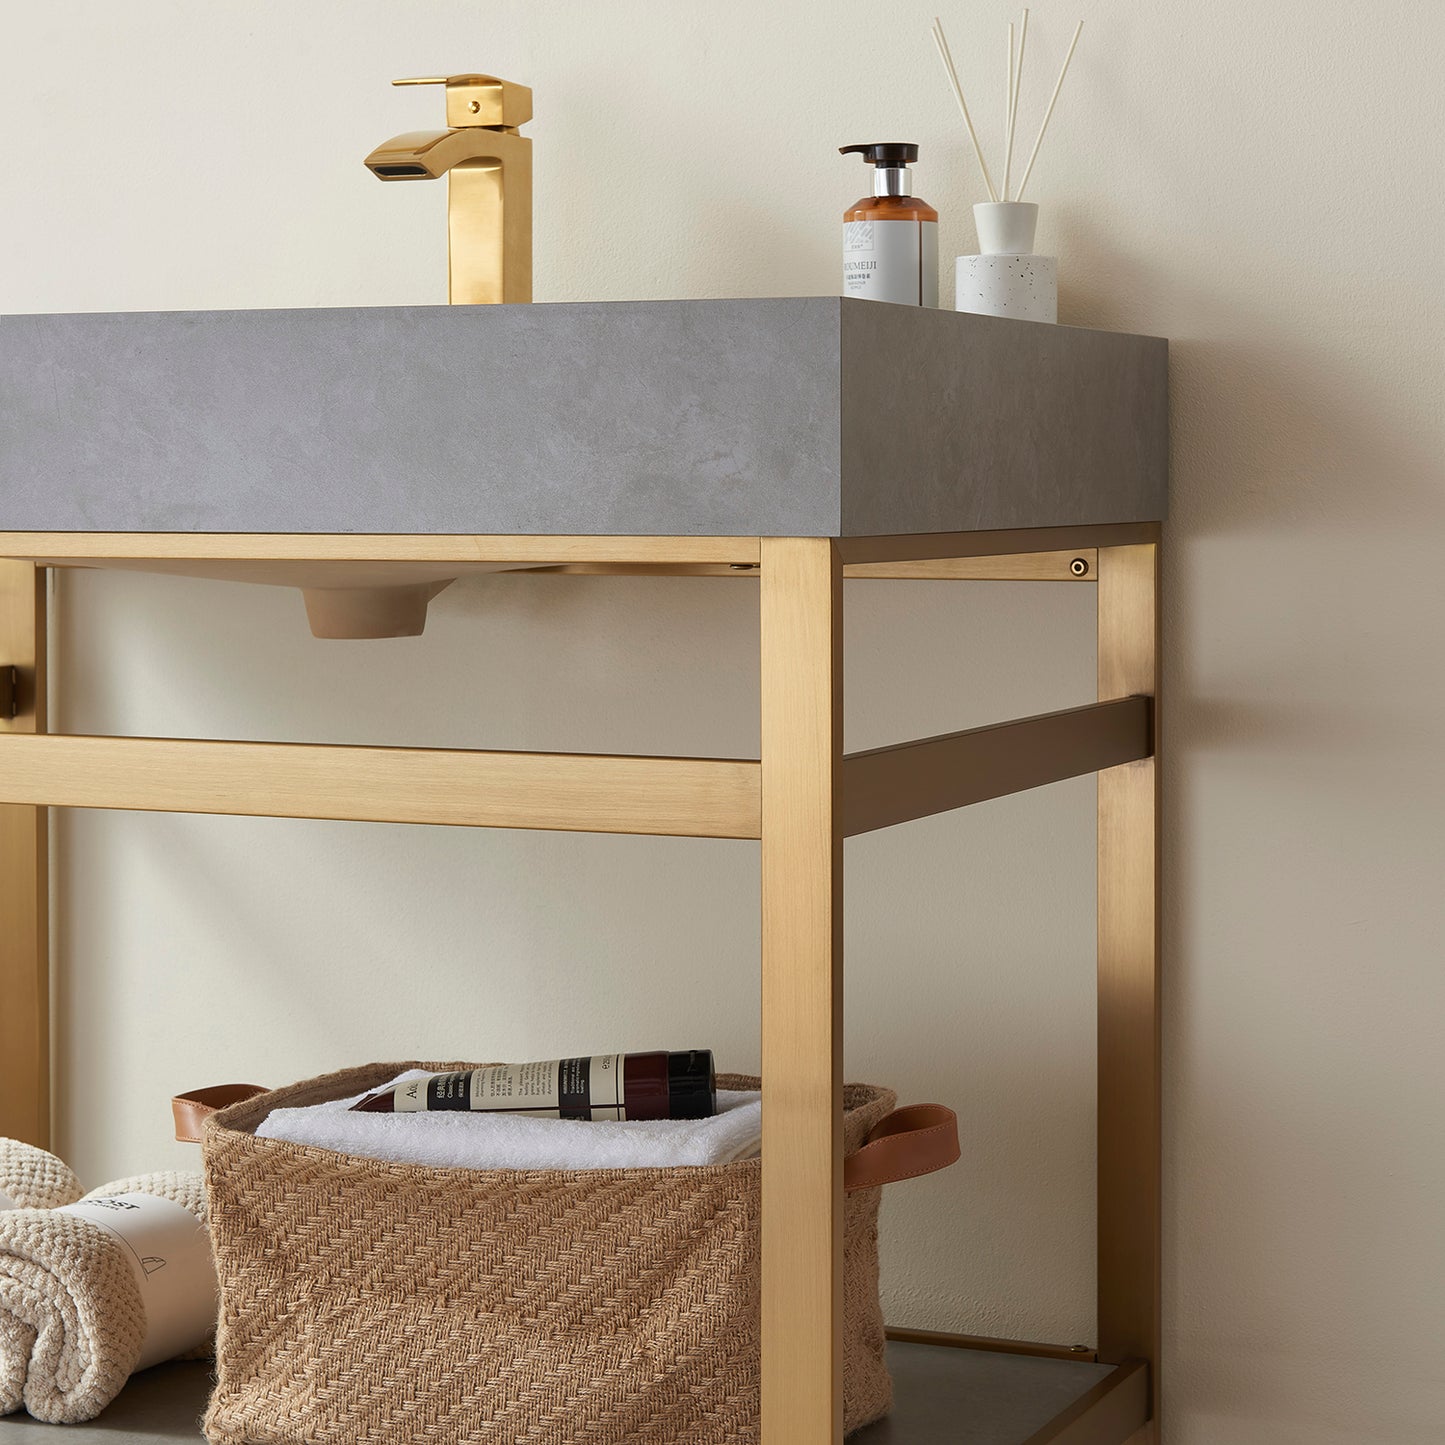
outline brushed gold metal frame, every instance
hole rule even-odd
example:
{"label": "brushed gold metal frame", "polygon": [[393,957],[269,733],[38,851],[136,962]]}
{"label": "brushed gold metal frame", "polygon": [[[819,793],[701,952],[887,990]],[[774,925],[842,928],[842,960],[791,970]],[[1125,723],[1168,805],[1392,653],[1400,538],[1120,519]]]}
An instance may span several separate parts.
{"label": "brushed gold metal frame", "polygon": [[1152,752],[1151,698],[1132,696],[847,755],[844,760],[843,827],[849,837],[1145,758]]}
{"label": "brushed gold metal frame", "polygon": [[[1159,682],[1159,548],[1155,543],[1101,547],[1099,555],[1097,669],[1100,700],[1145,693],[1155,698],[1156,735],[1150,755],[1098,774],[1098,1097],[1098,1322],[1100,1358],[1112,1362],[1149,1360],[1150,1415],[1155,1422],[1159,1416],[1161,1311],[1161,1224],[1160,871],[1160,800],[1157,727]],[[1158,1445],[1158,1424],[1152,1423],[1131,1439],[1131,1445]]]}
{"label": "brushed gold metal frame", "polygon": [[[464,575],[521,570],[590,575],[759,577],[760,538],[376,536],[318,537],[313,535],[0,533],[0,553],[53,565],[149,571],[299,588],[314,634],[323,637],[413,636],[424,630],[429,601],[452,581]],[[1096,581],[1097,547],[1083,544],[1067,550],[1004,553],[844,563],[844,579]],[[1045,543],[1059,534],[985,534]],[[917,539],[885,539],[895,546]]]}
{"label": "brushed gold metal frame", "polygon": [[[1098,769],[1098,834],[1098,1358],[1118,1368],[1023,1445],[1158,1445],[1160,1310],[1160,1152],[1157,526],[1132,525],[875,538],[425,537],[0,534],[0,570],[0,662],[20,669],[21,715],[0,722],[0,1114],[0,1131],[44,1143],[49,1133],[46,806],[88,806],[753,838],[761,840],[763,1053],[766,1084],[762,1312],[762,1445],[836,1445],[841,1433],[842,841],[849,834]],[[756,575],[760,581],[762,747],[760,760],[610,757],[46,735],[44,569],[49,566],[115,566],[296,584],[297,576],[384,576],[405,586],[440,580],[428,570],[611,570]],[[1084,557],[1098,587],[1098,702],[1081,708],[845,757],[842,748],[842,585],[846,576],[955,578],[985,575],[1061,580],[1060,557]],[[1073,1348],[927,1334],[927,1342],[1086,1358]]]}
{"label": "brushed gold metal frame", "polygon": [[[23,804],[0,806],[0,1135],[47,1146],[50,1140],[50,1013],[48,815],[46,807]],[[47,720],[47,608],[45,571],[26,562],[0,561],[0,664],[15,668],[14,716],[0,717],[0,740],[9,741],[45,733]]]}
{"label": "brushed gold metal frame", "polygon": [[1084,1345],[1063,1345],[1014,1339],[899,1327],[889,1327],[884,1331],[888,1341],[977,1350],[991,1353],[1016,1354],[1034,1357],[1073,1360],[1077,1362],[1093,1363],[1097,1361],[1097,1350]]}

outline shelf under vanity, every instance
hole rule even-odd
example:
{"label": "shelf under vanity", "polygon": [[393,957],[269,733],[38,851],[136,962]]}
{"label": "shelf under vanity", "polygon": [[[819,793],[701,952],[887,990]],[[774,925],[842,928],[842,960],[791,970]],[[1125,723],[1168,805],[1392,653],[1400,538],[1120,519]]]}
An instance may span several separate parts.
{"label": "shelf under vanity", "polygon": [[[0,1132],[46,1143],[50,1129],[47,808],[65,806],[758,839],[763,875],[763,1445],[828,1445],[835,1439],[841,1197],[839,1157],[843,838],[1084,773],[1099,773],[1099,1315],[1088,1349],[907,1334],[890,1345],[897,1387],[895,1414],[855,1440],[1034,1445],[1124,1445],[1157,1417],[1159,1222],[1157,803],[1157,566],[1167,458],[1166,346],[1159,340],[829,299],[3,318],[0,329],[0,728]],[[166,572],[301,588],[315,631],[344,637],[419,632],[428,600],[452,579],[478,571],[573,572],[706,576],[760,588],[761,757],[750,760],[56,735],[46,729],[46,568],[80,566]],[[1016,578],[1095,588],[1099,623],[1096,703],[846,756],[841,747],[841,596],[845,580]],[[138,1376],[102,1418],[67,1439],[195,1439],[207,1368],[170,1365]],[[51,1428],[0,1420],[0,1445]]]}
{"label": "shelf under vanity", "polygon": [[[856,1445],[1032,1445],[1036,1441],[1125,1439],[1118,1431],[1143,1418],[1147,1405],[1147,1382],[1142,1367],[1114,1367],[1094,1362],[969,1348],[894,1342],[889,1345],[889,1364],[895,1380],[896,1403],[889,1417],[848,1437]],[[198,1440],[198,1423],[213,1384],[210,1364],[167,1364],[136,1375],[117,1401],[92,1425],[57,1427],[16,1415],[0,1421],[0,1440],[6,1445],[49,1445],[60,1427],[69,1445],[160,1445]],[[1061,1416],[1094,1421],[1090,1433],[1066,1436],[1044,1434]],[[1096,1401],[1109,1400],[1112,1433],[1100,1433],[1102,1416],[1093,1416]]]}

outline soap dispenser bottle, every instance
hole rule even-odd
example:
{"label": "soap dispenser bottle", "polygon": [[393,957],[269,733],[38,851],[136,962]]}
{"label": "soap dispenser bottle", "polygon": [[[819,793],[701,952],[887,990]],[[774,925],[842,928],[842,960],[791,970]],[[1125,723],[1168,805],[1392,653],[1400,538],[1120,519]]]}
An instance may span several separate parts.
{"label": "soap dispenser bottle", "polygon": [[935,308],[938,304],[937,211],[910,193],[910,173],[906,165],[918,158],[919,146],[907,143],[872,143],[841,147],[840,154],[859,153],[873,165],[873,194],[858,201],[844,213],[843,270],[843,295]]}

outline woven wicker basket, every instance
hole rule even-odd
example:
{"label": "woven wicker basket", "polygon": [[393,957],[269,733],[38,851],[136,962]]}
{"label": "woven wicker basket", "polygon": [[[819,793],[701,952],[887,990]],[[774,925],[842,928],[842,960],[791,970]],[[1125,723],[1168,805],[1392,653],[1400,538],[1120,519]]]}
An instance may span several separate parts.
{"label": "woven wicker basket", "polygon": [[[759,1435],[760,1164],[605,1171],[474,1171],[391,1164],[255,1136],[253,1130],[273,1108],[311,1104],[359,1093],[417,1065],[386,1063],[340,1072],[233,1104],[206,1121],[203,1146],[222,1302],[217,1344],[217,1386],[204,1422],[206,1436],[219,1445],[612,1445],[755,1445]],[[878,1289],[877,1221],[881,1189],[850,1191],[845,1208],[845,1429],[853,1430],[885,1414],[892,1402]],[[888,1089],[852,1084],[844,1091],[846,1145],[856,1151],[896,1102]],[[720,1088],[758,1088],[757,1078],[721,1076]]]}

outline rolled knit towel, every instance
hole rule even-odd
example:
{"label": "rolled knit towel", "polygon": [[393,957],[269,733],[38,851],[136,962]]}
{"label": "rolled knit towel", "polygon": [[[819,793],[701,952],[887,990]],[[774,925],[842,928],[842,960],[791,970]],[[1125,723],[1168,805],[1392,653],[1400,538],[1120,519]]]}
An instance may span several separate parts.
{"label": "rolled knit towel", "polygon": [[17,1140],[0,1137],[0,1210],[15,1208],[49,1209],[71,1203],[80,1198],[83,1192],[75,1175],[62,1160],[42,1149]]}
{"label": "rolled knit towel", "polygon": [[215,1323],[215,1282],[206,1223],[204,1183],[199,1173],[157,1173],[115,1181],[67,1208],[44,1211],[21,1208],[0,1213],[0,1416],[25,1408],[37,1419],[55,1424],[92,1420],[114,1399],[134,1371],[168,1358],[197,1356]]}

